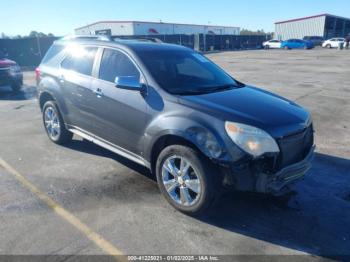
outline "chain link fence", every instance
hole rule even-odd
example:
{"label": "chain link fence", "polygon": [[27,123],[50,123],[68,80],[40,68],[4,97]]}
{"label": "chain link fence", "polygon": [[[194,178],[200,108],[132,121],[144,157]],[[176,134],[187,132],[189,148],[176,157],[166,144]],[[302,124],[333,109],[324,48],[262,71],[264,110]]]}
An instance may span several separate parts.
{"label": "chain link fence", "polygon": [[[147,35],[143,35],[131,36],[134,38],[150,38],[148,37],[156,38],[162,41],[162,42],[182,45],[202,52],[213,51],[235,50],[250,49],[254,49],[261,48],[263,42],[272,39],[272,35],[208,35],[210,34],[188,35],[175,34],[173,35],[155,35],[151,36]],[[121,38],[131,38],[128,36],[115,36]]]}
{"label": "chain link fence", "polygon": [[[261,48],[263,42],[272,38],[268,35],[205,35],[201,34],[197,35],[184,35],[176,34],[174,35],[156,35],[152,36],[146,35],[131,36],[134,38],[150,38],[148,37],[156,38],[166,43],[169,43],[181,45],[204,52],[211,51],[236,50],[251,49]],[[7,39],[0,39],[0,49],[6,58],[16,61],[20,66],[24,67],[33,68],[39,65],[43,57],[54,41],[58,39],[57,37],[44,37],[40,38]],[[131,37],[117,36],[121,38],[129,38]]]}
{"label": "chain link fence", "polygon": [[20,66],[25,67],[34,67],[40,64],[40,62],[47,51],[54,41],[59,38],[53,37],[44,37],[42,38],[34,38],[12,39],[0,39],[0,50],[4,54],[6,58],[16,61]]}

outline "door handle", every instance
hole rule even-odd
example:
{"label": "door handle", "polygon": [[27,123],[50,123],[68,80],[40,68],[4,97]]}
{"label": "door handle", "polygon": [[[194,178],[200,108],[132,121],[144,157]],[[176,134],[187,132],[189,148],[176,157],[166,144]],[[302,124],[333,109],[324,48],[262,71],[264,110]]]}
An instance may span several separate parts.
{"label": "door handle", "polygon": [[65,79],[63,75],[60,75],[59,78],[58,78],[60,83],[64,83],[65,81]]}
{"label": "door handle", "polygon": [[102,89],[98,88],[93,91],[96,96],[98,97],[102,97],[103,95]]}

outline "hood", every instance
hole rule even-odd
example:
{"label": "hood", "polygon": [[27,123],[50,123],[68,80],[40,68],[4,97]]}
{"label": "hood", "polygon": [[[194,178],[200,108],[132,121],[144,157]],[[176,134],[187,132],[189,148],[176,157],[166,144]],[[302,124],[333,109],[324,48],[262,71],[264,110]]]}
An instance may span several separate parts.
{"label": "hood", "polygon": [[264,130],[274,137],[277,138],[302,130],[308,126],[311,121],[310,114],[304,109],[293,102],[263,90],[257,88],[245,86],[246,87],[208,94],[188,96],[181,96],[179,99],[182,104],[196,109],[226,121],[233,121],[257,127]]}
{"label": "hood", "polygon": [[8,67],[11,66],[16,65],[16,62],[13,61],[8,59],[1,59],[0,57],[0,68]]}

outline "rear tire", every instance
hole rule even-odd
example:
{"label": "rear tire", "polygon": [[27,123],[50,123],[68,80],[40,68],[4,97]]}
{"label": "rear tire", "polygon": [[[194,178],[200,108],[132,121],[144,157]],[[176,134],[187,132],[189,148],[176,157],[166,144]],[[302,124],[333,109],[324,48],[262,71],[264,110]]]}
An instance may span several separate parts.
{"label": "rear tire", "polygon": [[287,45],[286,47],[285,45],[284,50],[289,50],[290,49]]}
{"label": "rear tire", "polygon": [[42,118],[43,120],[44,127],[48,136],[51,141],[57,144],[63,145],[71,141],[73,136],[73,134],[66,129],[64,122],[57,105],[54,101],[49,101],[44,104],[42,112],[43,112]]}
{"label": "rear tire", "polygon": [[214,167],[212,163],[206,159],[201,153],[189,147],[180,145],[172,145],[163,150],[158,157],[156,167],[156,173],[158,185],[163,195],[170,204],[178,210],[189,215],[198,215],[208,210],[219,196],[220,188],[220,175]]}

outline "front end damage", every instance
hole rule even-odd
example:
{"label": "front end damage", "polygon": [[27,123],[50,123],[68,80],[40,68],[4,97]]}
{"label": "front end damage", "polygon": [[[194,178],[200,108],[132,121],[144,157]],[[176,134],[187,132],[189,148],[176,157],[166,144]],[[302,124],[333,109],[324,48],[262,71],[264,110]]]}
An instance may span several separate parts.
{"label": "front end damage", "polygon": [[277,195],[283,195],[289,191],[289,186],[301,179],[305,176],[310,169],[315,150],[312,125],[301,132],[277,140],[279,146],[281,151],[278,153],[272,153],[266,154],[258,158],[254,158],[247,156],[236,162],[228,165],[222,166],[222,171],[224,175],[223,184],[226,186],[234,187],[235,190],[256,192]]}

